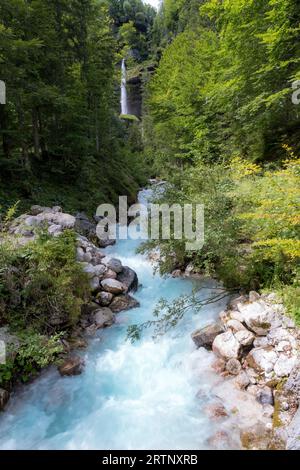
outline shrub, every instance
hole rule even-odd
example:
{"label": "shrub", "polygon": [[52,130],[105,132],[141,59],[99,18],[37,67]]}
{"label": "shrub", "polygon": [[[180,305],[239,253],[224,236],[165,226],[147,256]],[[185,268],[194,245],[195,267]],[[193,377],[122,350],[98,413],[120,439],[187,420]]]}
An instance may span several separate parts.
{"label": "shrub", "polygon": [[88,278],[81,268],[80,264],[76,262],[75,252],[76,248],[76,235],[71,231],[66,231],[59,237],[52,237],[45,233],[40,233],[36,240],[24,246],[19,246],[8,240],[0,245],[0,323],[8,324],[16,330],[32,327],[39,333],[52,333],[71,326],[78,320],[82,305],[89,295]]}

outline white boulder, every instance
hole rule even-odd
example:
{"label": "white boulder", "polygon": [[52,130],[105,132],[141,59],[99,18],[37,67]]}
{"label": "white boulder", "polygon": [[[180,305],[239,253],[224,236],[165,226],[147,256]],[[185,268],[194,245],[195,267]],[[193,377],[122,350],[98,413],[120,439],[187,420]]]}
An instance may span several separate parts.
{"label": "white boulder", "polygon": [[228,360],[232,358],[238,358],[241,349],[241,345],[232,332],[228,330],[224,333],[217,336],[214,340],[212,347],[213,351],[219,356]]}

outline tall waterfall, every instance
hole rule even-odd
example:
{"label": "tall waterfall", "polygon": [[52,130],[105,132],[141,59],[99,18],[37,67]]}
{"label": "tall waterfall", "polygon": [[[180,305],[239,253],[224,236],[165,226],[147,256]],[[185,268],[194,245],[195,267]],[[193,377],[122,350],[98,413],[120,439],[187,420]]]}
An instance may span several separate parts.
{"label": "tall waterfall", "polygon": [[126,86],[126,68],[125,59],[123,59],[122,62],[121,73],[122,71],[121,80],[121,114],[123,115],[127,115],[128,113],[127,91]]}

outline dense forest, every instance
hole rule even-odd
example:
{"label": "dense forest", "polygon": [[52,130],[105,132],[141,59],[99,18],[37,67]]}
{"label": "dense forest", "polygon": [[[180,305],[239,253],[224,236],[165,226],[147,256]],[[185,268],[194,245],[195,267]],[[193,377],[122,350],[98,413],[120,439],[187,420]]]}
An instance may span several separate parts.
{"label": "dense forest", "polygon": [[[128,195],[130,202],[135,201],[138,190],[150,177],[167,180],[166,190],[160,198],[167,203],[199,203],[205,205],[205,244],[201,251],[185,252],[185,240],[155,240],[143,244],[143,251],[160,247],[160,272],[169,273],[192,264],[194,271],[222,281],[228,290],[276,290],[290,312],[300,322],[300,107],[292,101],[293,86],[300,78],[300,2],[292,0],[163,0],[158,11],[140,0],[2,0],[0,6],[0,79],[6,83],[7,103],[0,106],[0,203],[4,233],[16,212],[22,213],[33,204],[62,206],[65,212],[83,211],[92,216],[101,202],[117,202],[118,195]],[[40,349],[40,334],[50,334],[44,323],[35,321],[40,312],[50,315],[53,304],[76,322],[88,290],[87,282],[74,259],[76,241],[73,232],[51,240],[43,235],[28,249],[2,244],[0,252],[0,323],[9,323],[23,334],[30,324],[35,351]],[[138,78],[143,97],[142,119],[130,120],[120,117],[120,70],[123,57],[128,65],[128,77]],[[50,363],[57,352],[55,340],[50,346]]]}
{"label": "dense forest", "polygon": [[0,130],[1,136],[0,159],[0,203],[5,209],[18,199],[25,207],[26,203],[61,204],[68,210],[83,210],[92,213],[99,203],[109,200],[116,201],[118,194],[128,194],[133,201],[137,190],[144,179],[138,156],[141,146],[135,129],[127,129],[119,119],[119,64],[122,57],[135,44],[135,54],[140,61],[147,56],[147,43],[155,11],[140,0],[119,2],[96,0],[34,0],[3,0],[0,6],[0,75],[7,87],[7,106],[0,106]]}
{"label": "dense forest", "polygon": [[160,247],[165,257],[161,267],[167,271],[191,261],[198,269],[219,277],[229,286],[243,286],[248,289],[275,286],[280,290],[284,284],[283,295],[299,319],[299,285],[300,229],[299,138],[300,120],[299,107],[292,102],[293,84],[300,76],[300,47],[299,38],[300,4],[293,0],[230,1],[198,0],[165,0],[154,24],[153,43],[156,47],[156,58],[159,62],[156,72],[147,89],[144,121],[145,131],[145,152],[152,166],[154,174],[158,173],[172,183],[165,197],[168,202],[197,202],[205,204],[205,244],[200,253],[186,254],[183,241],[161,241]]}

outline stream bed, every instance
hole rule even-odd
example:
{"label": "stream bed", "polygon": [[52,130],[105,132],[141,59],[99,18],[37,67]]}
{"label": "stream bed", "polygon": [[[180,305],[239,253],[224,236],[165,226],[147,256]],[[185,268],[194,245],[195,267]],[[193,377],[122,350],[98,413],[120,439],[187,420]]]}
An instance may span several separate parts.
{"label": "stream bed", "polygon": [[[152,338],[151,331],[145,331],[141,339],[133,344],[126,339],[128,325],[143,322],[152,318],[153,309],[160,298],[174,299],[180,295],[191,293],[196,283],[205,287],[202,295],[206,297],[213,282],[171,277],[164,278],[153,272],[153,266],[145,256],[135,253],[140,241],[132,240],[120,240],[113,246],[106,249],[107,255],[118,258],[137,272],[140,286],[134,296],[141,303],[139,308],[118,314],[116,323],[110,328],[99,330],[95,337],[90,340],[88,348],[81,353],[86,363],[83,374],[73,377],[61,377],[55,367],[46,370],[32,383],[18,389],[12,396],[7,411],[0,416],[0,449],[196,449],[210,448],[209,439],[217,430],[217,423],[209,419],[204,409],[210,401],[212,385],[218,380],[210,367],[213,358],[211,353],[203,349],[196,350],[190,336],[194,330],[211,322],[225,305],[224,301],[204,307],[200,312],[188,314],[172,331],[156,340]],[[147,191],[140,193],[140,199],[146,197]]]}

